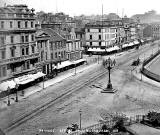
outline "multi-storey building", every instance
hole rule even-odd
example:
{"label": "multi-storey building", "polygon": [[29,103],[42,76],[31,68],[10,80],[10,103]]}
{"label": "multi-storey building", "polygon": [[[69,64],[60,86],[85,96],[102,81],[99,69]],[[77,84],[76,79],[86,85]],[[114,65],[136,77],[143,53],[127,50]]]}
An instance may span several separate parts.
{"label": "multi-storey building", "polygon": [[112,26],[114,25],[107,24],[98,23],[94,24],[86,24],[85,28],[85,32],[86,46],[87,48],[91,47],[100,48],[102,49],[110,47],[114,45],[116,40],[116,27]]}
{"label": "multi-storey building", "polygon": [[73,61],[74,59],[74,61],[82,58],[82,49],[80,39],[77,39],[76,37],[75,30],[76,29],[72,28],[70,33],[71,37],[71,38],[67,40],[66,48],[66,52],[67,58],[68,60]]}
{"label": "multi-storey building", "polygon": [[25,5],[12,5],[14,6],[10,6],[2,7],[0,9],[0,81],[18,76],[19,76],[26,73],[34,71],[34,67],[36,62],[38,62],[39,56],[35,39],[35,34],[36,30],[35,29],[35,18],[34,9],[30,9]]}
{"label": "multi-storey building", "polygon": [[83,28],[76,28],[75,31],[77,40],[78,39],[80,39],[81,45],[81,47],[85,46],[85,29]]}
{"label": "multi-storey building", "polygon": [[66,39],[65,39],[54,30],[50,28],[46,28],[48,29],[42,29],[37,32],[37,37],[36,35],[38,48],[40,55],[40,59],[39,63],[41,66],[43,73],[48,74],[50,74],[53,70],[54,68],[57,64],[62,62],[66,60]]}
{"label": "multi-storey building", "polygon": [[155,23],[151,23],[153,24],[150,24],[146,27],[144,28],[143,33],[144,38],[151,38],[155,40],[156,39],[160,39],[160,24]]}

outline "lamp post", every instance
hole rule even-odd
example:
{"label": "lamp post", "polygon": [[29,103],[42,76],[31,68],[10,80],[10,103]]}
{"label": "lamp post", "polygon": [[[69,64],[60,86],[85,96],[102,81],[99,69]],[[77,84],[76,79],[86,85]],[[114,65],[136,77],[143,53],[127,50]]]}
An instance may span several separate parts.
{"label": "lamp post", "polygon": [[15,87],[16,89],[16,98],[15,102],[18,102],[18,89],[19,85],[17,83]]}
{"label": "lamp post", "polygon": [[79,112],[80,116],[80,131],[81,129],[81,118],[82,112],[80,108]]}
{"label": "lamp post", "polygon": [[8,97],[8,101],[7,105],[10,106],[10,87],[7,88]]}
{"label": "lamp post", "polygon": [[110,74],[111,69],[115,66],[116,62],[115,59],[113,60],[110,59],[110,56],[108,59],[103,62],[103,64],[104,68],[108,69],[109,77],[108,81],[107,88],[106,88],[102,91],[100,92],[105,93],[113,93],[117,91],[118,90],[113,89],[111,81],[111,75],[110,77],[111,72]]}

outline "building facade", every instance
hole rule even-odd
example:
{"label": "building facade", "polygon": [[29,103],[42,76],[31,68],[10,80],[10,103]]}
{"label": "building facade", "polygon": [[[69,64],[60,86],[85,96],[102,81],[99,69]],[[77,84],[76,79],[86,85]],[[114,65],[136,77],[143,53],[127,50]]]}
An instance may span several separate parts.
{"label": "building facade", "polygon": [[96,48],[101,48],[101,49],[110,47],[114,45],[116,41],[116,27],[111,26],[103,24],[104,25],[100,24],[87,24],[85,27],[85,41],[86,41],[85,43],[87,48],[91,47]]}
{"label": "building facade", "polygon": [[37,63],[39,58],[39,55],[35,38],[36,29],[35,31],[35,18],[34,9],[30,9],[25,5],[12,5],[14,6],[10,6],[2,7],[0,9],[0,58],[0,81],[1,81],[18,76],[20,76],[26,73],[30,72],[34,72],[35,68],[35,64]]}
{"label": "building facade", "polygon": [[37,33],[37,42],[38,48],[40,55],[40,59],[39,64],[41,68],[43,73],[48,74],[52,73],[57,64],[62,62],[66,60],[67,60],[66,55],[66,39],[65,39],[55,31],[53,29],[49,28],[45,29],[43,29],[39,30],[39,33]]}
{"label": "building facade", "polygon": [[160,39],[160,24],[157,24],[153,23],[155,24],[150,24],[143,29],[143,34],[144,38],[151,38],[155,40]]}
{"label": "building facade", "polygon": [[74,61],[82,58],[82,49],[80,39],[77,39],[76,36],[75,30],[76,29],[72,28],[70,33],[71,37],[71,38],[67,40],[66,47],[66,51],[67,59],[71,61]]}

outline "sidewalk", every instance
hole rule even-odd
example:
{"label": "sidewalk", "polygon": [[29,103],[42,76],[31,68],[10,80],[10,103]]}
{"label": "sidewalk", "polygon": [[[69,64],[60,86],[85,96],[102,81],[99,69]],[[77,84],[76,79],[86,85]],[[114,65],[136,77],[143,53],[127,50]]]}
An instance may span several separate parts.
{"label": "sidewalk", "polygon": [[[99,63],[93,59],[94,60],[90,59],[92,60],[88,60],[88,64],[86,64],[76,67],[76,75],[75,72],[75,68],[68,70],[64,72],[59,73],[55,78],[47,80],[48,81],[44,81],[44,85],[43,82],[38,83],[35,85],[30,87],[23,90],[24,91],[24,95],[22,95],[22,91],[18,91],[18,99],[19,101],[28,97],[31,95],[36,94],[34,93],[39,92],[43,90],[43,85],[44,87],[44,89],[48,87],[56,84],[59,83],[64,80],[70,77],[75,76],[76,76],[84,71],[85,71],[91,68],[96,66]],[[8,97],[6,97],[1,99],[0,100],[0,109],[3,109],[7,107],[8,99]],[[11,105],[12,104],[17,103],[15,102],[16,94],[11,94],[9,97]],[[100,59],[99,64],[101,61]]]}
{"label": "sidewalk", "polygon": [[[160,83],[149,78],[143,75],[140,71],[140,70],[142,67],[142,63],[141,63],[140,64],[140,65],[136,67],[136,68],[132,70],[132,75],[133,75],[138,79],[144,82],[154,85],[158,87],[160,87]],[[152,53],[152,50],[150,50],[147,52],[143,54],[141,54],[139,58],[140,58],[141,61],[142,62],[146,59],[149,58]],[[150,64],[151,63],[148,63],[148,67]],[[153,49],[154,50],[157,48]],[[144,55],[144,54],[145,54],[145,58]],[[146,57],[147,56],[149,57]]]}
{"label": "sidewalk", "polygon": [[137,134],[138,135],[160,135],[160,130],[144,125],[140,124],[134,124],[130,126],[129,125],[129,129],[131,129],[131,130],[136,132]]}

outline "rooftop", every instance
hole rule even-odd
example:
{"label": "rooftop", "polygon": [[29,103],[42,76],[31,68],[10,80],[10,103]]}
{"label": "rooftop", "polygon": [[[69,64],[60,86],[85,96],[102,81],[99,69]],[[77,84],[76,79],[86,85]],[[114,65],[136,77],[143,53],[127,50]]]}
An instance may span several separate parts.
{"label": "rooftop", "polygon": [[57,41],[61,41],[66,39],[64,38],[59,34],[57,33],[58,32],[50,28],[45,28],[47,29],[42,29],[42,31],[43,31],[50,36],[50,41],[55,41],[53,42]]}

